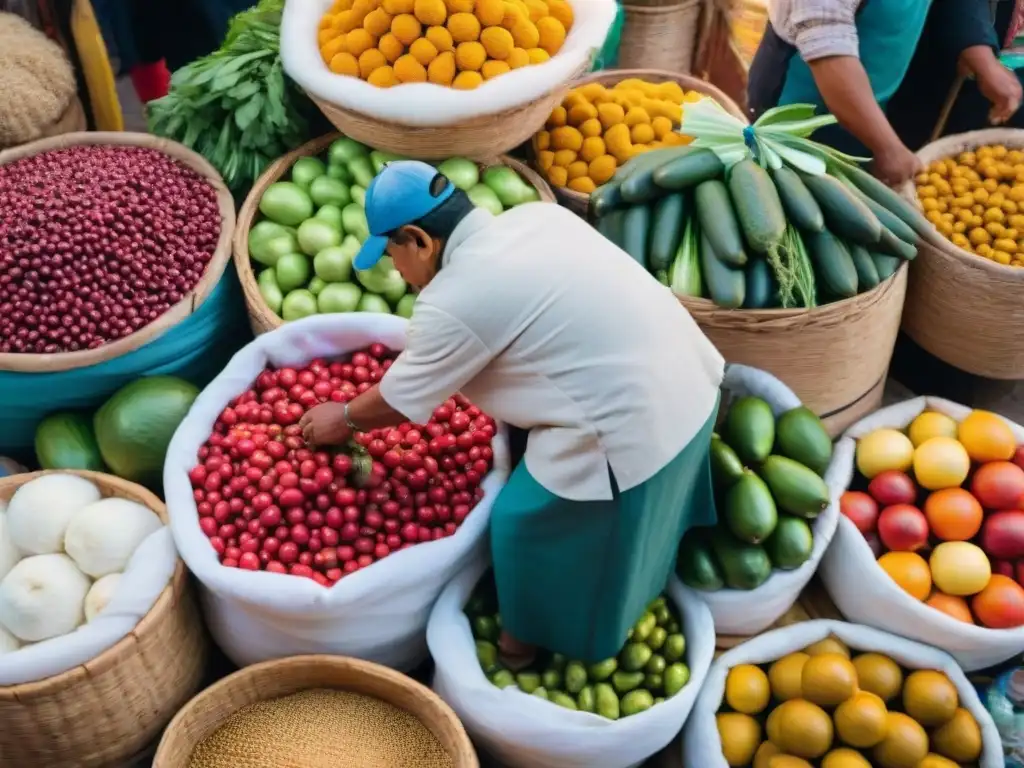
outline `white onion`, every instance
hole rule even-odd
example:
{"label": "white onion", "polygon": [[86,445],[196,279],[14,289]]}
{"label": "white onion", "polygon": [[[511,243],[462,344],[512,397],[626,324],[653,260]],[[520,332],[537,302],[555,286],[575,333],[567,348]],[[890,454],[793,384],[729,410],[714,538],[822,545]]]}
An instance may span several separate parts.
{"label": "white onion", "polygon": [[154,512],[141,504],[121,498],[107,498],[95,502],[77,511],[72,517],[67,527],[64,543],[65,550],[83,572],[95,578],[122,571],[137,548],[147,536],[162,527],[162,522]]}
{"label": "white onion", "polygon": [[75,512],[100,499],[100,490],[88,480],[71,474],[56,473],[37,478],[26,483],[17,490],[9,503],[6,515],[12,541],[21,552],[28,555],[61,553],[68,524]]}
{"label": "white onion", "polygon": [[48,554],[29,557],[18,563],[0,583],[0,625],[21,641],[39,641],[70,633],[83,623],[85,598],[90,586],[90,579],[78,569],[70,558],[62,554]]}
{"label": "white onion", "polygon": [[20,554],[13,542],[10,535],[10,527],[5,513],[0,510],[0,579],[2,579],[14,566],[20,559]]}
{"label": "white onion", "polygon": [[121,573],[113,573],[102,577],[94,583],[85,597],[84,608],[86,622],[90,622],[106,608],[116,590],[121,577]]}
{"label": "white onion", "polygon": [[21,647],[19,641],[2,627],[0,627],[0,656],[17,650]]}

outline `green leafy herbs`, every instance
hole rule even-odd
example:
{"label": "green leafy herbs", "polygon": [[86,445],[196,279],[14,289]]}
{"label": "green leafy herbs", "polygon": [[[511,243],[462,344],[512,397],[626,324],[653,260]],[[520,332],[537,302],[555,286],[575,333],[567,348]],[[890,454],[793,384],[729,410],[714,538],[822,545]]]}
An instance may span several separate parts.
{"label": "green leafy herbs", "polygon": [[173,73],[169,95],[150,104],[148,111],[149,130],[155,134],[181,142],[203,156],[218,170],[233,193],[243,196],[271,161],[310,138],[309,115],[313,112],[310,101],[285,75],[280,57],[280,23],[284,0],[262,0],[257,6],[234,16],[221,49],[180,69]]}

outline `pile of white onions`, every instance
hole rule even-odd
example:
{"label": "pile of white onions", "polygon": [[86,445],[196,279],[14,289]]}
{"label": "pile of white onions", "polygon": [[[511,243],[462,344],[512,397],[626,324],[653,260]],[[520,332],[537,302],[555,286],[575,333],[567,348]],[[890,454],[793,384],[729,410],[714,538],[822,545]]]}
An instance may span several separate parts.
{"label": "pile of white onions", "polygon": [[37,478],[19,487],[4,510],[0,509],[0,654],[10,652],[24,645],[68,634],[100,614],[114,595],[122,571],[141,542],[163,525],[156,513],[141,504],[121,498],[102,498],[100,490],[91,482],[76,475],[56,473]]}

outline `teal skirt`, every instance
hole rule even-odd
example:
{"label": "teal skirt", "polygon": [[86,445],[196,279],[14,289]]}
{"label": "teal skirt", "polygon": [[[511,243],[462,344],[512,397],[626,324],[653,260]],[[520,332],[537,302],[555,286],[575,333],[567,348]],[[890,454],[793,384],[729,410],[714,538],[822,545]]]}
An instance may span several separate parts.
{"label": "teal skirt", "polygon": [[547,490],[531,476],[521,461],[494,504],[491,520],[491,549],[503,627],[518,640],[591,663],[616,655],[625,643],[627,633],[651,600],[663,591],[675,565],[679,541],[689,528],[714,525],[716,516],[709,460],[710,442],[717,413],[717,406],[701,430],[673,460],[643,484],[620,492],[612,476],[613,499],[593,501],[568,501]]}

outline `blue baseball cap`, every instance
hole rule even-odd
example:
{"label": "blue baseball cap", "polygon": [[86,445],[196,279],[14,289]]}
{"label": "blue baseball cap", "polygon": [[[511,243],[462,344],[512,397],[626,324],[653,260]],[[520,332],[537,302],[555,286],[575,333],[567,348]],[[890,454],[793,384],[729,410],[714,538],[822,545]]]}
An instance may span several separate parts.
{"label": "blue baseball cap", "polygon": [[411,224],[438,207],[454,193],[455,185],[443,177],[445,183],[435,195],[432,191],[439,187],[433,183],[440,175],[437,169],[426,163],[418,161],[394,161],[387,164],[371,182],[365,195],[365,209],[370,235],[354,259],[354,267],[358,270],[370,269],[384,256],[388,240],[387,234],[405,225]]}

